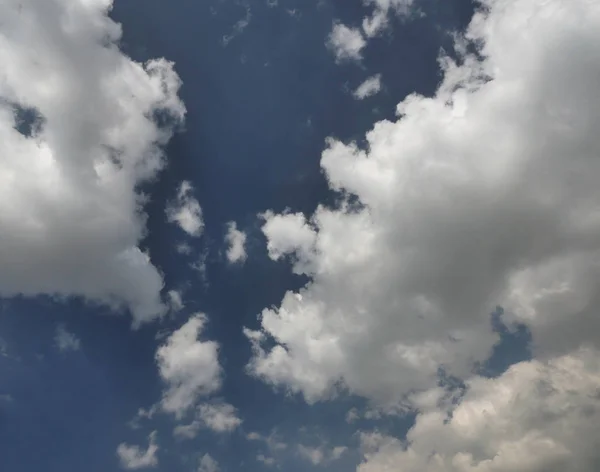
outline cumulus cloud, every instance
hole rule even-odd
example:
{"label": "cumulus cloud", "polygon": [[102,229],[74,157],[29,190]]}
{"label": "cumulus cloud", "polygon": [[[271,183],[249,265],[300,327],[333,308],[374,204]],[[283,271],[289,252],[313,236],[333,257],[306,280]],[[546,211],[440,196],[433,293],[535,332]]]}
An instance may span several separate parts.
{"label": "cumulus cloud", "polygon": [[490,314],[498,304],[505,308],[505,323],[526,322],[533,334],[533,354],[541,360],[567,354],[586,343],[599,347],[600,231],[599,205],[600,103],[596,79],[600,66],[600,4],[584,0],[484,0],[460,43],[469,42],[479,50],[477,55],[466,53],[468,48],[458,47],[458,60],[440,59],[443,79],[434,97],[409,95],[398,106],[398,119],[378,122],[367,135],[367,147],[330,139],[320,161],[332,189],[351,196],[336,208],[319,207],[311,217],[300,214],[266,214],[263,228],[272,260],[290,257],[295,272],[305,274],[312,280],[298,293],[288,292],[279,306],[262,311],[260,331],[245,330],[255,350],[248,369],[269,383],[302,393],[309,402],[333,396],[340,386],[380,404],[395,403],[410,391],[427,389],[436,382],[439,369],[466,380],[478,362],[485,361],[498,337],[491,328]]}
{"label": "cumulus cloud", "polygon": [[175,201],[170,202],[166,209],[166,213],[168,221],[177,225],[190,236],[197,237],[201,235],[204,228],[203,215],[201,207],[198,201],[193,196],[193,187],[189,181],[183,181],[178,188],[177,197]]}
{"label": "cumulus cloud", "polygon": [[218,360],[218,344],[213,341],[203,341],[198,339],[208,319],[202,314],[195,314],[183,326],[169,336],[165,343],[158,348],[156,355],[160,376],[167,385],[161,403],[163,410],[174,414],[179,417],[195,405],[198,399],[214,392],[220,388],[222,379],[222,370]]}
{"label": "cumulus cloud", "polygon": [[203,455],[199,462],[198,472],[218,472],[220,469],[218,462],[207,453]]}
{"label": "cumulus cloud", "polygon": [[366,45],[366,41],[359,28],[352,28],[340,23],[335,23],[331,32],[327,40],[327,46],[334,54],[337,62],[352,61],[360,61],[362,58],[362,50]]}
{"label": "cumulus cloud", "polygon": [[183,120],[185,109],[177,94],[181,83],[170,62],[160,59],[137,63],[119,51],[121,27],[108,16],[112,0],[5,0],[0,5],[0,59],[4,67],[0,90],[0,221],[3,235],[0,242],[0,294],[4,296],[49,294],[63,297],[78,296],[115,307],[129,307],[136,325],[160,316],[166,310],[159,296],[164,282],[160,273],[138,246],[145,233],[144,197],[138,190],[141,183],[155,177],[164,164],[163,146],[170,138],[176,125]]}
{"label": "cumulus cloud", "polygon": [[136,469],[156,467],[158,464],[158,460],[156,456],[158,450],[158,446],[156,442],[156,430],[150,434],[148,448],[145,450],[136,445],[130,445],[123,443],[120,444],[117,449],[117,454],[122,468],[129,469]]}
{"label": "cumulus cloud", "polygon": [[566,470],[577,472],[596,472],[600,463],[597,440],[600,436],[600,359],[598,351],[582,349],[574,353],[545,362],[534,361],[515,364],[499,378],[491,379],[476,377],[468,382],[466,395],[457,406],[426,402],[404,442],[375,432],[362,434],[361,439],[365,460],[358,468],[358,472],[379,472],[396,469],[400,463],[402,472],[558,472]]}
{"label": "cumulus cloud", "polygon": [[354,98],[361,100],[374,95],[378,93],[381,89],[381,74],[377,74],[368,78],[356,88],[356,89],[353,93]]}
{"label": "cumulus cloud", "polygon": [[78,337],[73,333],[67,331],[64,325],[59,325],[56,329],[55,336],[54,340],[57,347],[61,352],[76,351],[80,349],[80,341]]}
{"label": "cumulus cloud", "polygon": [[236,408],[231,404],[220,402],[206,403],[198,406],[195,420],[186,425],[180,425],[175,428],[174,433],[177,436],[187,438],[194,438],[198,433],[201,427],[205,427],[217,433],[228,433],[233,431],[241,425],[242,421],[238,416]]}
{"label": "cumulus cloud", "polygon": [[225,237],[225,240],[228,246],[226,254],[227,258],[230,263],[243,263],[247,257],[245,246],[247,237],[245,233],[237,229],[237,226],[235,222],[229,222],[227,226],[227,233]]}

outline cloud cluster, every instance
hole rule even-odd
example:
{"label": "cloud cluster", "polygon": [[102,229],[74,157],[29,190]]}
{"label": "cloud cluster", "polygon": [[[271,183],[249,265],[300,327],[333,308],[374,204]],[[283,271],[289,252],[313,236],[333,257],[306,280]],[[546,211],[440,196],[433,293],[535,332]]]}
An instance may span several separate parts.
{"label": "cloud cluster", "polygon": [[[378,122],[368,134],[366,148],[330,139],[321,161],[331,188],[348,196],[338,208],[319,207],[313,215],[265,213],[264,230],[271,259],[291,258],[294,271],[312,279],[299,293],[287,293],[278,307],[262,311],[260,331],[245,330],[255,349],[249,370],[269,383],[303,394],[309,402],[329,397],[342,387],[384,405],[399,401],[411,391],[427,389],[437,381],[439,368],[464,379],[471,375],[476,364],[485,360],[498,337],[490,326],[490,314],[498,304],[506,308],[505,323],[524,322],[533,330],[533,354],[542,360],[571,353],[584,344],[599,347],[600,219],[598,215],[600,164],[600,100],[595,79],[600,70],[600,5],[586,0],[485,0],[463,39],[457,42],[458,60],[440,59],[443,79],[434,97],[409,96],[398,105],[398,120]],[[465,52],[465,41],[479,50],[477,55]]]}
{"label": "cloud cluster", "polygon": [[140,184],[154,178],[164,164],[163,147],[171,137],[175,126],[183,120],[185,109],[177,95],[180,81],[170,62],[160,58],[140,65],[122,53],[118,47],[122,28],[108,16],[112,0],[6,0],[0,4],[0,59],[4,67],[0,89],[0,189],[0,294],[4,296],[48,294],[62,296],[78,296],[115,307],[126,306],[132,311],[135,325],[153,319],[166,311],[159,295],[163,285],[162,276],[138,246],[145,233],[144,198],[139,191]]}
{"label": "cloud cluster", "polygon": [[376,433],[364,433],[360,436],[366,459],[358,468],[358,472],[378,472],[392,470],[411,472],[557,472],[568,470],[574,472],[595,472],[600,464],[598,441],[600,437],[600,356],[598,351],[584,349],[546,362],[533,361],[514,365],[500,377],[495,379],[474,378],[468,384],[467,393],[458,406],[450,406],[430,401],[441,398],[441,392],[429,392],[419,404],[421,411],[405,442]]}

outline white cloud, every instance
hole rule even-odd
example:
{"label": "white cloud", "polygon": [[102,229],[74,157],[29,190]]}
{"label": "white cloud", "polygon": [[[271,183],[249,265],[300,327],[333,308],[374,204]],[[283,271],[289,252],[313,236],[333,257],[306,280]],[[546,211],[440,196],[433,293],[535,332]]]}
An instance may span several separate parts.
{"label": "white cloud", "polygon": [[305,445],[298,445],[298,452],[300,456],[312,463],[314,465],[318,465],[323,461],[325,457],[322,449],[320,448],[304,446]]}
{"label": "white cloud", "polygon": [[327,46],[334,54],[337,62],[350,61],[360,61],[362,58],[362,50],[366,45],[366,41],[359,29],[349,27],[340,23],[335,23],[331,32],[327,40]]}
{"label": "white cloud", "polygon": [[345,418],[346,422],[350,424],[360,419],[360,415],[357,409],[355,408],[351,408],[347,413]]}
{"label": "white cloud", "polygon": [[189,181],[183,181],[180,185],[177,194],[176,201],[171,202],[166,209],[167,220],[172,223],[176,223],[179,227],[189,235],[195,237],[199,237],[202,233],[204,228],[203,215],[201,207],[199,203],[193,196],[193,187]]}
{"label": "white cloud", "polygon": [[206,403],[198,406],[196,418],[192,423],[185,425],[180,425],[175,428],[174,435],[187,438],[194,438],[202,426],[208,428],[217,433],[228,433],[233,431],[241,425],[242,420],[238,417],[236,408],[227,403],[217,402],[212,403]]}
{"label": "white cloud", "polygon": [[278,307],[262,311],[260,332],[246,331],[255,349],[249,370],[269,383],[302,393],[309,402],[330,397],[341,385],[382,405],[397,402],[409,391],[427,389],[436,382],[439,367],[461,378],[469,378],[476,362],[485,361],[498,337],[491,329],[489,315],[498,304],[506,308],[505,319],[526,322],[532,329],[534,355],[544,359],[572,351],[584,343],[599,346],[600,221],[598,217],[600,165],[600,99],[595,78],[600,67],[600,4],[584,0],[562,1],[556,0],[486,0],[468,28],[467,39],[480,46],[481,57],[463,56],[458,64],[442,59],[443,81],[434,97],[408,96],[398,107],[398,120],[378,122],[368,134],[366,150],[331,139],[320,161],[332,188],[358,196],[361,206],[345,203],[335,210],[321,207],[308,219],[299,214],[267,215],[264,230],[272,259],[294,256],[293,270],[313,279],[299,293],[287,293]]}
{"label": "white cloud", "polygon": [[184,302],[183,304],[182,294],[180,291],[174,290],[169,290],[167,293],[168,303],[171,311],[176,312],[181,311],[185,306]]}
{"label": "white cloud", "polygon": [[237,226],[235,222],[229,222],[227,226],[228,230],[226,235],[225,240],[228,245],[228,248],[226,253],[228,261],[231,263],[243,263],[247,257],[245,246],[247,237],[245,233],[237,229]]}
{"label": "white cloud", "polygon": [[374,433],[363,433],[361,437],[366,460],[358,467],[358,472],[381,472],[395,469],[399,463],[403,472],[559,472],[567,470],[575,472],[594,472],[598,470],[599,457],[597,440],[600,436],[600,358],[598,351],[584,350],[546,362],[532,361],[514,365],[497,379],[473,378],[468,383],[468,391],[458,406],[449,405],[424,407],[404,441]]}
{"label": "white cloud", "polygon": [[198,472],[218,472],[220,469],[218,462],[207,453],[202,456],[199,463]]}
{"label": "white cloud", "polygon": [[[121,53],[117,46],[121,36],[121,27],[107,16],[113,2],[106,0],[30,0],[6,0],[0,3],[0,60],[4,66],[0,92],[0,222],[3,236],[0,245],[0,296],[49,294],[62,297],[79,296],[117,308],[123,306],[131,309],[136,325],[160,316],[166,311],[160,299],[163,277],[137,245],[145,233],[144,197],[137,190],[140,184],[155,177],[164,164],[163,146],[171,137],[174,125],[183,119],[186,110],[176,95],[181,83],[170,62],[160,58],[140,65]],[[159,128],[153,117],[158,113],[170,117],[171,124]]]}
{"label": "white cloud", "polygon": [[63,325],[57,326],[54,339],[57,347],[61,352],[72,351],[76,351],[80,349],[80,341],[78,337],[73,333],[67,331]]}
{"label": "white cloud", "polygon": [[236,429],[243,421],[237,416],[237,411],[232,405],[225,403],[207,403],[199,406],[199,417],[207,427],[216,432],[230,432]]}
{"label": "white cloud", "polygon": [[337,446],[332,449],[331,454],[331,460],[336,460],[338,459],[347,452],[348,448],[344,446]]}
{"label": "white cloud", "polygon": [[155,431],[149,435],[149,444],[147,450],[142,450],[139,446],[122,443],[117,447],[117,454],[122,468],[129,469],[136,469],[156,467],[158,464],[158,460],[156,454],[158,450],[158,446],[156,442],[156,431]]}
{"label": "white cloud", "polygon": [[195,314],[183,326],[173,333],[157,351],[156,355],[160,376],[167,385],[161,403],[164,410],[180,416],[193,406],[200,397],[211,394],[220,388],[222,372],[218,359],[218,344],[213,341],[202,341],[198,339],[202,332],[207,319],[203,314]]}
{"label": "white cloud", "polygon": [[250,23],[252,16],[250,8],[246,6],[246,15],[242,18],[236,22],[231,33],[222,37],[222,42],[223,46],[227,46],[230,42],[238,36],[241,35]]}
{"label": "white cloud", "polygon": [[390,11],[394,12],[398,15],[408,15],[411,11],[411,7],[413,6],[414,0],[363,0],[364,5],[373,5],[374,9],[371,16],[364,18],[362,25],[364,33],[368,38],[375,36],[388,27]]}
{"label": "white cloud", "polygon": [[334,447],[330,449],[326,447],[311,447],[300,444],[298,447],[298,452],[301,457],[316,466],[327,463],[340,459],[343,454],[347,451],[347,447],[343,446]]}
{"label": "white cloud", "polygon": [[356,89],[353,93],[354,98],[361,100],[374,95],[378,93],[381,89],[381,74],[377,74],[368,78],[356,88]]}
{"label": "white cloud", "polygon": [[256,457],[257,460],[267,466],[272,467],[276,465],[276,461],[273,457],[267,456],[263,454],[258,454]]}

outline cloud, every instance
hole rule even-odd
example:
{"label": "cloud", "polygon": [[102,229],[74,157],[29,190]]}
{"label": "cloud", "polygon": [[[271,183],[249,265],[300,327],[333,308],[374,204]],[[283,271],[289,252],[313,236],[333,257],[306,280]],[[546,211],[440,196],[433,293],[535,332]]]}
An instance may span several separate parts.
{"label": "cloud", "polygon": [[496,380],[476,377],[468,382],[467,393],[458,405],[425,405],[404,442],[375,432],[361,434],[361,439],[365,460],[358,468],[358,472],[380,472],[394,469],[397,464],[402,464],[402,472],[558,472],[566,470],[577,472],[595,472],[598,468],[597,439],[600,435],[600,357],[598,351],[584,349],[546,362],[533,361],[516,364]]}
{"label": "cloud", "polygon": [[361,100],[374,95],[378,93],[381,89],[381,74],[377,74],[368,78],[362,83],[361,83],[353,93],[354,98]]}
{"label": "cloud", "polygon": [[121,467],[127,469],[136,469],[156,467],[158,464],[158,460],[156,454],[158,450],[158,446],[156,442],[156,431],[155,431],[149,435],[149,444],[147,450],[142,450],[139,446],[122,443],[117,447],[117,455],[119,459]]}
{"label": "cloud", "polygon": [[180,291],[174,290],[170,290],[167,292],[168,304],[172,312],[177,312],[182,310],[185,306],[184,302],[183,304],[182,294]]}
{"label": "cloud", "polygon": [[334,54],[337,62],[352,61],[360,61],[362,58],[362,49],[366,46],[366,42],[360,30],[356,28],[349,27],[340,23],[334,23],[332,31],[328,37],[326,45]]}
{"label": "cloud", "polygon": [[199,462],[198,472],[218,472],[220,469],[218,462],[207,453],[203,455]]}
{"label": "cloud", "polygon": [[319,465],[325,459],[324,454],[321,448],[311,447],[306,446],[302,445],[298,445],[298,452],[302,458],[309,461],[314,465]]}
{"label": "cloud", "polygon": [[298,447],[298,454],[304,459],[308,461],[315,466],[331,462],[337,460],[347,451],[347,447],[343,446],[340,446],[329,449],[326,447],[311,447],[300,444]]}
{"label": "cloud", "polygon": [[54,339],[57,347],[61,352],[76,351],[80,349],[80,341],[78,337],[74,334],[67,331],[63,324],[56,327],[55,337]]}
{"label": "cloud", "polygon": [[166,311],[159,297],[163,284],[162,276],[138,245],[145,234],[144,196],[138,191],[140,184],[156,177],[165,162],[162,149],[185,114],[185,109],[177,94],[181,83],[170,62],[160,58],[139,64],[120,52],[121,26],[107,16],[113,2],[106,0],[34,0],[30,1],[6,0],[0,4],[0,56],[4,69],[0,92],[0,222],[3,236],[0,242],[0,296],[49,294],[63,297],[78,296],[116,308],[126,307],[131,310],[136,326],[159,316]]}
{"label": "cloud", "polygon": [[[224,35],[222,38],[222,43],[225,47],[234,39],[238,36],[241,35],[250,23],[252,16],[250,8],[246,6],[246,15],[235,23],[233,30],[229,35]],[[274,6],[273,4],[268,6]]]}
{"label": "cloud", "polygon": [[158,348],[156,355],[160,376],[167,385],[161,403],[163,410],[174,414],[179,417],[195,404],[198,399],[216,391],[221,387],[222,377],[222,371],[218,359],[218,344],[213,341],[202,341],[198,339],[208,319],[202,314],[195,314],[185,324],[171,335],[162,346]]}
{"label": "cloud", "polygon": [[498,338],[490,324],[490,314],[498,304],[505,308],[504,323],[523,322],[532,330],[534,356],[541,360],[570,353],[584,344],[600,347],[599,289],[600,273],[599,163],[600,103],[595,77],[600,69],[600,5],[586,0],[564,2],[557,0],[485,1],[456,47],[460,54],[466,41],[478,49],[478,55],[461,53],[457,61],[441,58],[443,79],[434,97],[410,95],[399,104],[397,120],[378,122],[367,135],[367,147],[330,139],[320,161],[332,189],[357,198],[347,198],[336,208],[319,207],[312,216],[266,213],[263,229],[272,260],[290,257],[294,272],[305,274],[312,280],[300,291],[287,293],[277,307],[262,310],[260,331],[245,330],[255,350],[248,370],[272,385],[303,394],[310,402],[332,397],[341,387],[383,406],[399,402],[411,391],[428,389],[437,382],[439,369],[463,379],[469,378],[478,363],[486,360]]}
{"label": "cloud", "polygon": [[368,38],[375,36],[380,33],[388,27],[390,11],[394,12],[398,15],[407,15],[411,12],[414,0],[363,0],[364,5],[372,5],[374,8],[372,15],[363,19],[362,27],[365,34]]}
{"label": "cloud", "polygon": [[259,454],[256,456],[256,460],[262,463],[267,466],[272,467],[276,465],[276,460],[272,457],[266,456],[263,454]]}
{"label": "cloud", "polygon": [[193,187],[189,181],[183,181],[180,185],[177,194],[176,201],[171,202],[166,209],[167,220],[172,223],[176,224],[189,235],[193,237],[199,237],[202,233],[204,228],[203,215],[201,207],[198,201],[192,196],[193,192]]}
{"label": "cloud", "polygon": [[208,428],[217,433],[229,433],[235,430],[241,425],[242,421],[237,415],[237,411],[235,407],[227,403],[217,402],[202,404],[198,406],[195,420],[191,424],[177,426],[173,431],[176,436],[187,438],[194,438],[202,426]]}
{"label": "cloud", "polygon": [[228,246],[226,254],[227,258],[230,263],[243,263],[247,257],[245,246],[247,237],[245,233],[237,229],[237,226],[235,222],[229,222],[227,226],[228,230],[225,239]]}

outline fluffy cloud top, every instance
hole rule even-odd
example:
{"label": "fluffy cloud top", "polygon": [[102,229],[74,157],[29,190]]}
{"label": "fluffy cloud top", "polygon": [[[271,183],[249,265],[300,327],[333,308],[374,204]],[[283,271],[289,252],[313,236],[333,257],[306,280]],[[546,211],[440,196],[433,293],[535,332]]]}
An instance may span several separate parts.
{"label": "fluffy cloud top", "polygon": [[227,258],[230,263],[243,263],[247,257],[245,246],[247,237],[245,233],[237,229],[237,226],[235,222],[230,222],[228,225],[225,240],[228,246],[226,254]]}
{"label": "fluffy cloud top", "polygon": [[168,221],[176,224],[190,236],[197,237],[201,235],[204,228],[203,214],[200,204],[193,196],[193,188],[190,182],[184,180],[179,187],[176,200],[170,203],[166,209],[166,213]]}
{"label": "fluffy cloud top", "polygon": [[[184,118],[185,108],[177,96],[180,81],[169,61],[159,59],[140,64],[121,53],[117,46],[122,28],[108,17],[111,0],[5,0],[0,5],[0,60],[4,66],[0,90],[0,222],[3,231],[0,241],[0,292],[2,296],[47,294],[63,296],[79,296],[113,306],[127,306],[132,312],[136,324],[155,318],[166,311],[159,297],[163,284],[162,276],[138,246],[145,233],[144,199],[137,189],[141,183],[155,177],[164,164],[162,147],[171,137],[174,126]],[[163,119],[165,126],[160,126],[155,118],[159,114]]]}
{"label": "fluffy cloud top", "polygon": [[380,91],[381,87],[381,74],[377,74],[368,78],[362,83],[361,83],[353,93],[353,95],[356,99],[361,100],[376,94]]}
{"label": "fluffy cloud top", "polygon": [[[570,355],[562,356],[547,362],[532,361],[514,365],[498,379],[476,378],[469,382],[467,393],[458,406],[449,406],[439,401],[435,403],[421,402],[422,411],[404,442],[375,433],[364,433],[361,438],[366,458],[358,472],[379,472],[393,470],[408,472],[558,472],[566,470],[577,472],[595,472],[599,466],[598,440],[600,432],[600,357],[597,351],[583,349]],[[431,392],[430,398],[440,398],[439,392]]]}
{"label": "fluffy cloud top", "polygon": [[[506,320],[526,322],[532,329],[535,355],[542,359],[567,354],[585,343],[599,347],[600,219],[598,215],[600,164],[600,96],[596,92],[600,61],[600,4],[584,0],[485,0],[470,24],[466,37],[458,42],[459,60],[441,59],[443,79],[434,97],[411,95],[398,105],[398,120],[378,122],[367,135],[367,149],[330,139],[321,160],[331,188],[358,197],[359,205],[348,201],[335,209],[320,207],[309,219],[300,214],[266,215],[264,229],[272,259],[292,256],[294,272],[306,274],[313,280],[298,293],[287,292],[279,307],[262,311],[260,331],[246,331],[255,348],[249,370],[266,381],[304,394],[308,401],[329,397],[340,384],[381,404],[394,402],[410,391],[426,389],[436,381],[439,367],[461,378],[469,378],[476,362],[485,360],[497,338],[490,325],[490,314],[498,304],[506,307]],[[465,41],[477,46],[478,56],[466,53]]]}
{"label": "fluffy cloud top", "polygon": [[121,466],[126,469],[137,469],[155,467],[159,464],[156,455],[159,446],[156,443],[156,431],[149,435],[149,445],[146,450],[142,450],[139,446],[122,443],[117,447],[117,453]]}
{"label": "fluffy cloud top", "polygon": [[163,409],[180,417],[203,396],[211,394],[220,388],[222,372],[218,359],[218,344],[213,341],[202,341],[198,339],[201,334],[207,320],[203,314],[197,314],[189,319],[183,326],[173,333],[157,351],[156,355],[160,376],[167,385],[161,404]]}

